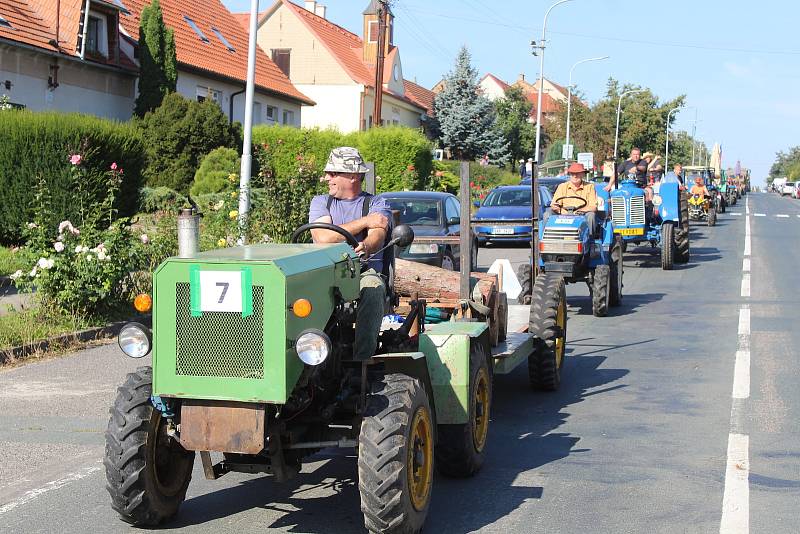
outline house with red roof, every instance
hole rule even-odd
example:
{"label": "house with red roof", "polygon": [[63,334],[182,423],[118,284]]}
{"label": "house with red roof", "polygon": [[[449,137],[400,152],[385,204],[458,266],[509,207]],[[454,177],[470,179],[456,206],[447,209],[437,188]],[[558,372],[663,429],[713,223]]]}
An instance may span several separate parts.
{"label": "house with red roof", "polygon": [[386,37],[384,43],[378,43],[377,1],[372,0],[363,13],[363,28],[360,36],[328,20],[326,7],[313,0],[308,0],[301,6],[289,0],[278,0],[259,16],[258,44],[283,71],[297,88],[316,102],[315,107],[303,107],[302,127],[336,128],[343,132],[365,130],[371,125],[375,92],[375,69],[379,46],[383,47],[384,57],[381,123],[418,127],[432,113],[434,93],[404,78],[399,48],[393,44],[394,30],[393,15],[388,16]]}
{"label": "house with red roof", "polygon": [[510,86],[504,81],[490,73],[487,73],[478,83],[479,91],[485,96],[492,101],[505,97],[505,92]]}
{"label": "house with red roof", "polygon": [[[131,117],[137,92],[139,18],[147,0],[0,0],[0,94],[6,94],[12,104],[36,110],[53,109],[88,113],[127,121]],[[243,121],[247,58],[247,32],[219,0],[160,0],[165,24],[174,31],[178,68],[177,91],[190,99],[212,99],[218,103],[225,114],[235,120]],[[257,49],[254,112],[254,123],[278,123],[299,126],[302,106],[313,106],[314,101],[297,89],[263,51]]]}

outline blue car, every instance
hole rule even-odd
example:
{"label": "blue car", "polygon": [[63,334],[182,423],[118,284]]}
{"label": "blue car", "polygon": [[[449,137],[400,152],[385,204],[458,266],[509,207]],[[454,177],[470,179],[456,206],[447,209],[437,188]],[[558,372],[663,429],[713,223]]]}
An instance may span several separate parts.
{"label": "blue car", "polygon": [[[513,185],[511,186],[498,186],[489,193],[482,204],[475,203],[479,208],[473,216],[473,220],[477,223],[474,229],[480,247],[495,242],[531,242],[531,187],[523,185]],[[540,210],[539,217],[543,218],[544,212],[552,199],[552,195],[546,186],[540,184],[539,189]]]}

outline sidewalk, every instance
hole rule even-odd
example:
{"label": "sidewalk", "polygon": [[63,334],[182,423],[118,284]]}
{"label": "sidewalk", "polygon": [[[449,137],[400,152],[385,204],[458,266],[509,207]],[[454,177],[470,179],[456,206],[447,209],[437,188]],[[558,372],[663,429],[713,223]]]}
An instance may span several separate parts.
{"label": "sidewalk", "polygon": [[5,315],[9,313],[9,308],[18,309],[29,306],[33,296],[32,294],[24,293],[20,294],[9,278],[5,277],[0,277],[0,316]]}

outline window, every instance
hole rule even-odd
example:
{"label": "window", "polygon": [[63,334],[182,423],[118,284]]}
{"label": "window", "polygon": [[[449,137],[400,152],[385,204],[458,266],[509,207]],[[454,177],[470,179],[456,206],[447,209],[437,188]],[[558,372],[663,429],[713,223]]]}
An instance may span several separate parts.
{"label": "window", "polygon": [[290,76],[290,57],[291,49],[272,49],[272,60],[284,74],[288,77]]}
{"label": "window", "polygon": [[252,119],[252,124],[260,124],[262,121],[262,105],[258,102],[253,102]]}
{"label": "window", "polygon": [[458,202],[451,198],[447,198],[445,207],[446,219],[447,224],[454,224],[450,222],[453,219],[460,219],[460,210]]}
{"label": "window", "polygon": [[231,52],[235,52],[234,48],[230,43],[222,34],[217,28],[213,27],[211,29],[226,48]]}
{"label": "window", "polygon": [[197,86],[196,97],[198,102],[203,102],[208,99],[212,100],[220,105],[222,96],[220,91],[210,88],[202,86]]}
{"label": "window", "polygon": [[378,34],[379,30],[378,21],[370,21],[368,27],[368,34],[367,39],[368,43],[377,43],[378,39]]}
{"label": "window", "polygon": [[13,27],[1,14],[0,17],[0,26],[3,27],[7,27],[13,29]]}
{"label": "window", "polygon": [[268,105],[266,111],[266,117],[267,121],[272,122],[276,122],[278,117],[278,109],[277,107]]}
{"label": "window", "polygon": [[192,19],[187,16],[183,16],[184,19],[187,23],[194,31],[198,36],[200,40],[206,43],[209,43],[209,40],[195,23]]}
{"label": "window", "polygon": [[283,113],[283,124],[286,125],[294,125],[294,112],[289,110],[284,110]]}
{"label": "window", "polygon": [[90,12],[88,19],[88,24],[86,30],[86,38],[85,51],[91,55],[97,55],[108,56],[107,20],[104,16],[96,13]]}

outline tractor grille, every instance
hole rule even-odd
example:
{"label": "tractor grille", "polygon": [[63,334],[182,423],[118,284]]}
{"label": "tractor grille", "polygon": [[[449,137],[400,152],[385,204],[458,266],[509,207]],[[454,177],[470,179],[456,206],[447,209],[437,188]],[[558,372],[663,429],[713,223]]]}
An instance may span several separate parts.
{"label": "tractor grille", "polygon": [[626,214],[625,199],[622,197],[611,197],[611,210],[612,220],[615,225],[620,226],[626,226]]}
{"label": "tractor grille", "polygon": [[543,238],[545,240],[573,240],[577,241],[579,238],[579,228],[548,228],[546,227],[544,231]]}
{"label": "tractor grille", "polygon": [[636,196],[630,198],[630,225],[645,225],[645,201],[643,196]]}
{"label": "tractor grille", "polygon": [[263,286],[253,286],[253,314],[243,319],[240,314],[228,312],[205,312],[199,317],[192,317],[190,309],[190,284],[179,282],[176,286],[176,375],[262,379],[264,375],[263,362]]}

